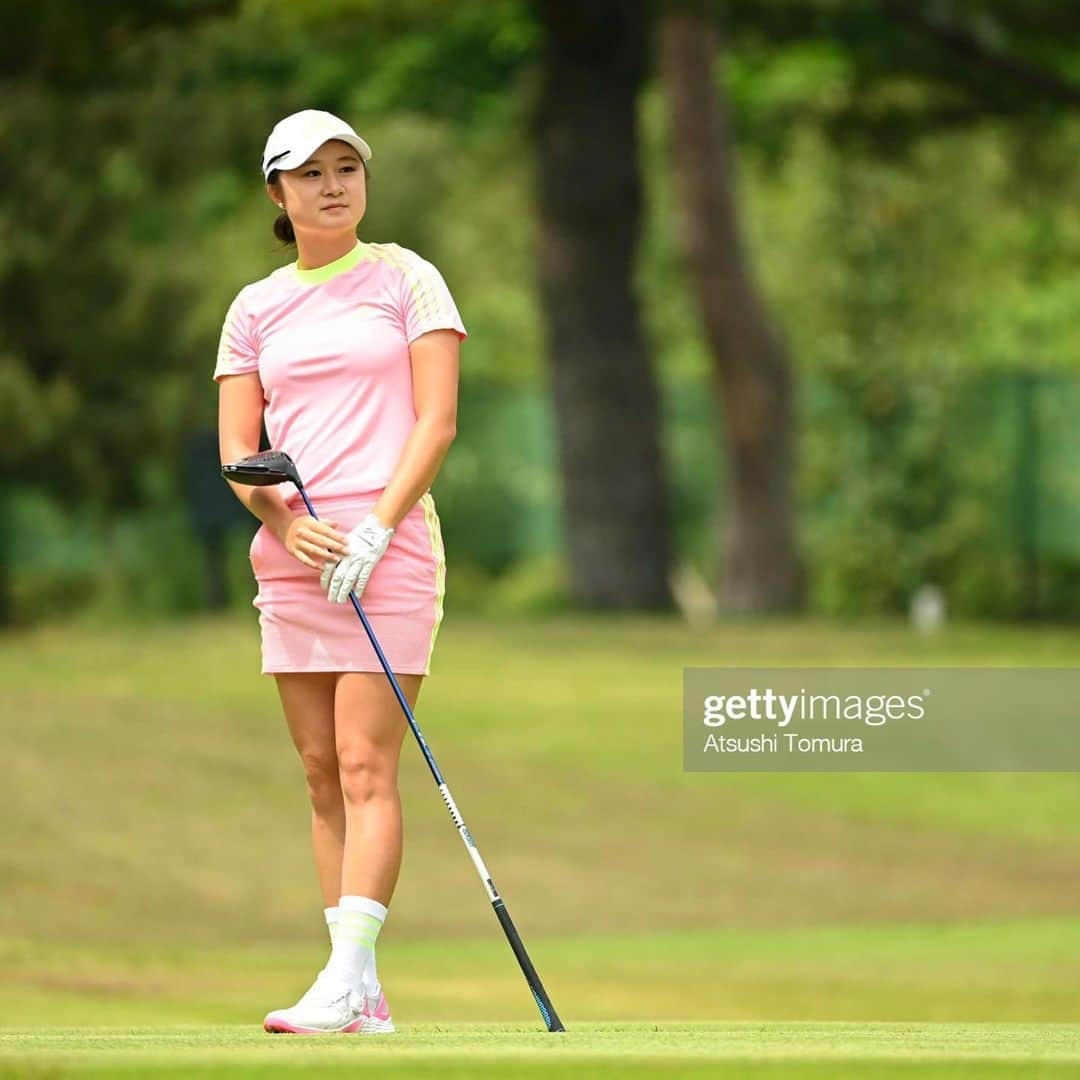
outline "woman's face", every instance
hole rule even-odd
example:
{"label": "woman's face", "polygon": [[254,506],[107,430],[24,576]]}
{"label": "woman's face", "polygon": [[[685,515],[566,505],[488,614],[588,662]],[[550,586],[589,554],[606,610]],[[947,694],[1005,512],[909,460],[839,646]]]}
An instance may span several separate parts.
{"label": "woman's face", "polygon": [[354,230],[366,210],[366,179],[359,153],[342,140],[329,140],[321,145],[306,162],[294,169],[278,172],[279,190],[267,184],[268,193],[275,204],[283,201],[295,233]]}

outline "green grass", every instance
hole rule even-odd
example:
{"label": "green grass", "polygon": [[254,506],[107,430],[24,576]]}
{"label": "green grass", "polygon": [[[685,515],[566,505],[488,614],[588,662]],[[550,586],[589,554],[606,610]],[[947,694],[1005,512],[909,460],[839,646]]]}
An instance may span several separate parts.
{"label": "green grass", "polygon": [[711,1076],[720,1068],[740,1076],[824,1076],[893,1073],[920,1076],[993,1076],[1063,1074],[1080,1066],[1080,1028],[1054,1025],[976,1025],[703,1023],[662,1025],[594,1024],[557,1036],[509,1025],[422,1025],[389,1039],[324,1038],[272,1039],[237,1027],[104,1029],[92,1033],[59,1029],[47,1032],[11,1032],[0,1036],[0,1063],[33,1075],[36,1070],[94,1071],[110,1075],[133,1071],[180,1075],[282,1075],[301,1070],[335,1071],[365,1067],[400,1076],[542,1075],[571,1077],[596,1075]]}
{"label": "green grass", "polygon": [[60,626],[0,639],[0,712],[4,717],[0,862],[0,1071],[198,1069],[201,1074],[355,1066],[358,1056],[419,1075],[591,1074],[694,1075],[726,1065],[739,1075],[835,1075],[836,1063],[929,1076],[951,1064],[972,1076],[1080,1069],[1080,786],[1070,774],[684,774],[681,769],[681,667],[693,665],[1073,665],[1078,631],[960,625],[933,639],[917,638],[901,623],[730,622],[701,632],[664,618],[485,620],[449,616],[417,714],[426,736],[571,1032],[559,1043],[548,1039],[424,765],[410,741],[403,759],[406,860],[380,947],[380,965],[402,1035],[348,1046],[268,1039],[257,1028],[263,1011],[294,999],[325,956],[325,935],[309,848],[305,788],[270,679],[259,676],[257,631],[249,618],[137,627]]}
{"label": "green grass", "polygon": [[[724,930],[530,939],[535,960],[568,1024],[635,1019],[668,1022],[731,1019],[976,1022],[994,1020],[1015,1022],[1080,1021],[1080,918],[982,923],[865,925],[748,931]],[[0,990],[0,1013],[8,1025],[29,1026],[46,1018],[50,1024],[258,1023],[264,1011],[299,994],[322,955],[322,943],[198,946],[183,942],[81,946],[20,940],[0,943],[0,964],[6,975]],[[540,1023],[531,999],[493,920],[483,938],[401,941],[389,935],[380,945],[380,961],[399,1021],[463,1022],[480,1017]]]}

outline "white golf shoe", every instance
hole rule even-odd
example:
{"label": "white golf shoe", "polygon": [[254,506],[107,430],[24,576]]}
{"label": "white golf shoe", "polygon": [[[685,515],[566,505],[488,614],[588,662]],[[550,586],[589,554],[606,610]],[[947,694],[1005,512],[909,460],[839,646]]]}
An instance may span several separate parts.
{"label": "white golf shoe", "polygon": [[380,991],[378,998],[367,997],[366,1002],[364,1024],[360,1030],[365,1034],[388,1034],[396,1032],[391,1017],[389,1007],[384,994]]}
{"label": "white golf shoe", "polygon": [[324,969],[316,978],[313,984],[294,1006],[269,1013],[264,1020],[264,1030],[273,1033],[340,1033],[363,1032],[369,1016],[364,994],[357,992],[341,981],[340,977],[329,973]]}

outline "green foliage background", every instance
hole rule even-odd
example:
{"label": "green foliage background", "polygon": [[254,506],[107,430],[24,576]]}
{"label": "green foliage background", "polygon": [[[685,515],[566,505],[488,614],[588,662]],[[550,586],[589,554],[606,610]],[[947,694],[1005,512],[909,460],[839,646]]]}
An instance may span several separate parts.
{"label": "green foliage background", "polygon": [[[76,604],[147,615],[199,607],[202,570],[180,483],[185,434],[215,424],[213,362],[221,319],[236,290],[294,256],[273,241],[257,164],[266,131],[281,115],[304,106],[326,107],[351,118],[375,149],[369,212],[360,235],[413,247],[441,266],[466,320],[460,434],[435,488],[453,565],[450,602],[463,607],[531,609],[561,606],[558,479],[534,276],[536,237],[529,118],[537,91],[538,25],[525,2],[449,5],[344,0],[334,3],[163,4],[155,13],[115,0],[89,16],[66,4],[45,5],[39,26],[9,65],[0,102],[0,158],[8,181],[0,194],[0,410],[10,480],[4,489],[17,621],[28,622]],[[1074,411],[1080,278],[1079,121],[1063,108],[912,127],[886,120],[838,132],[832,119],[933,101],[939,88],[884,67],[868,82],[865,55],[830,35],[768,36],[735,4],[731,51],[717,78],[728,92],[739,146],[739,191],[746,239],[772,312],[788,342],[799,373],[800,534],[809,572],[811,609],[836,614],[901,610],[918,583],[942,584],[955,611],[975,614],[1075,616],[1080,610],[1080,554]],[[725,516],[716,414],[707,392],[709,363],[678,252],[678,219],[660,89],[653,85],[641,100],[641,162],[649,197],[637,283],[663,390],[678,558],[711,577]],[[243,552],[253,521],[232,536],[235,603],[246,606],[252,589]]]}

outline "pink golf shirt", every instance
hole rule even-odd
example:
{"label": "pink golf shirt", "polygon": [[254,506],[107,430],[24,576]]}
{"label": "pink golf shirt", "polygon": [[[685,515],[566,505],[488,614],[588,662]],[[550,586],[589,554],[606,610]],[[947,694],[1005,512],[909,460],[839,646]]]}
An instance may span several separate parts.
{"label": "pink golf shirt", "polygon": [[[257,371],[263,388],[265,424],[272,448],[286,451],[296,463],[313,502],[379,491],[388,484],[415,420],[409,345],[426,331],[452,328],[463,340],[467,334],[447,286],[436,267],[405,247],[358,242],[351,251],[328,265],[305,271],[290,263],[242,289],[229,308],[222,330],[214,378]],[[294,506],[302,501],[291,485],[285,499]]]}

